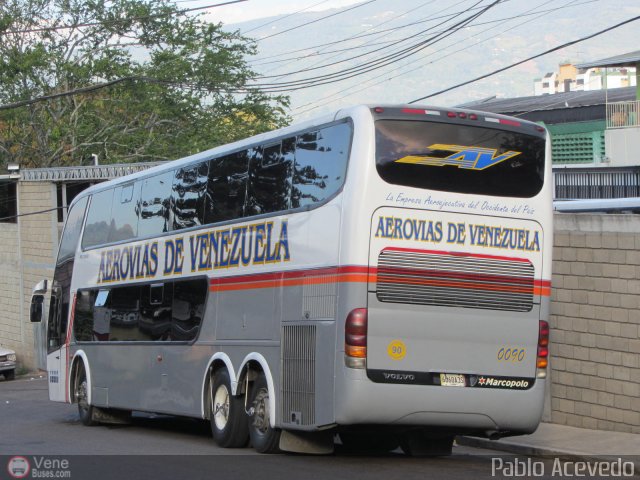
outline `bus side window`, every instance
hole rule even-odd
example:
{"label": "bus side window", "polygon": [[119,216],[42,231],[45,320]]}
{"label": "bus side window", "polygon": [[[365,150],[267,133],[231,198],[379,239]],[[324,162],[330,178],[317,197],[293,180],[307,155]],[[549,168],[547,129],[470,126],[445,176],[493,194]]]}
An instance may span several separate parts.
{"label": "bus side window", "polygon": [[297,137],[292,197],[292,208],[296,208],[308,206],[321,202],[338,191],[344,182],[351,136],[351,128],[349,124],[344,123],[302,134]]}
{"label": "bus side window", "polygon": [[244,150],[226,156],[212,159],[209,163],[209,168],[204,217],[204,223],[208,224],[243,217],[248,177],[248,151]]}
{"label": "bus side window", "polygon": [[[283,211],[290,208],[292,165],[293,160],[291,153],[293,139],[288,139],[284,141],[256,148],[251,151],[246,212],[246,216]],[[283,152],[283,143],[287,152]]]}
{"label": "bus side window", "polygon": [[174,176],[174,171],[170,171],[148,178],[144,179],[142,183],[140,199],[138,209],[139,214],[138,231],[138,238],[161,234],[172,230],[172,222],[170,218],[171,202],[171,193]]}
{"label": "bus side window", "polygon": [[92,196],[83,237],[82,242],[82,248],[88,248],[107,243],[111,226],[114,189],[109,189],[98,193]]}
{"label": "bus side window", "polygon": [[175,175],[172,187],[172,193],[171,204],[173,216],[173,230],[177,230],[194,226],[201,225],[204,219],[204,204],[208,178],[209,162],[203,162],[198,164],[177,169]]}
{"label": "bus side window", "polygon": [[207,293],[207,287],[208,283],[206,279],[200,278],[195,280],[178,281],[174,283],[173,308],[171,330],[171,339],[181,341],[190,341],[196,338],[204,316],[205,305]]}
{"label": "bus side window", "polygon": [[134,183],[116,187],[113,197],[112,218],[110,225],[109,238],[109,242],[115,242],[133,239],[137,236],[138,224],[137,206],[140,196],[141,186],[141,182]]}
{"label": "bus side window", "polygon": [[171,340],[172,305],[173,299],[173,282],[166,282],[164,283],[158,283],[142,286],[140,311],[139,322],[138,326],[141,334],[155,341],[164,341]]}

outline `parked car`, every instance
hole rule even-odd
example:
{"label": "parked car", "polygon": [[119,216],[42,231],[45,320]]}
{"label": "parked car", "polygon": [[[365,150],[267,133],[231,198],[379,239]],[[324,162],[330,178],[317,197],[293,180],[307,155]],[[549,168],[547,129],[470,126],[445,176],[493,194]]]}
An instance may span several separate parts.
{"label": "parked car", "polygon": [[3,375],[6,380],[13,380],[15,377],[16,360],[16,356],[14,351],[0,346],[0,374]]}

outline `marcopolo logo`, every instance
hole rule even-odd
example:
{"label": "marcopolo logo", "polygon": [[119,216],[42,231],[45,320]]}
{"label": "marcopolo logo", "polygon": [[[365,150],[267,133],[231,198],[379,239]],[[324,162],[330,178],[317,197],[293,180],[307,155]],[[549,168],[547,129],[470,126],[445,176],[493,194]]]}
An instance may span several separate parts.
{"label": "marcopolo logo", "polygon": [[492,388],[520,389],[528,389],[532,382],[528,379],[512,378],[502,378],[480,376],[476,384],[477,387]]}
{"label": "marcopolo logo", "polygon": [[13,478],[20,479],[25,478],[29,474],[31,469],[29,461],[25,457],[19,456],[15,456],[10,458],[8,463],[7,468],[9,475]]}

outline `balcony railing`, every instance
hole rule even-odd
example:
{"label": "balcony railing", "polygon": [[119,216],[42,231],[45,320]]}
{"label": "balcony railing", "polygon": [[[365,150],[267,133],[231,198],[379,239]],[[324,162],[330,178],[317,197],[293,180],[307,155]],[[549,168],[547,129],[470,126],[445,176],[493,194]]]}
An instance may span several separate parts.
{"label": "balcony railing", "polygon": [[630,101],[609,103],[606,105],[607,113],[607,128],[617,128],[640,127],[640,100]]}

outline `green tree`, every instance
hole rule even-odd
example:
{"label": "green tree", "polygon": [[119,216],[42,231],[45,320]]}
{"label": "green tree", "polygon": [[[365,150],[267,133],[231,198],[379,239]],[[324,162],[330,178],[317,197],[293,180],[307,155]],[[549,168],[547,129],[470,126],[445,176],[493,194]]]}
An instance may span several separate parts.
{"label": "green tree", "polygon": [[286,97],[264,95],[246,88],[246,83],[256,75],[247,66],[244,59],[255,52],[255,44],[235,32],[224,31],[221,24],[208,23],[197,12],[188,12],[167,0],[3,0],[0,4],[0,165],[15,161],[25,168],[85,164],[94,152],[105,163],[173,159],[284,125],[288,122]]}

